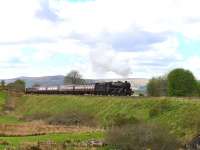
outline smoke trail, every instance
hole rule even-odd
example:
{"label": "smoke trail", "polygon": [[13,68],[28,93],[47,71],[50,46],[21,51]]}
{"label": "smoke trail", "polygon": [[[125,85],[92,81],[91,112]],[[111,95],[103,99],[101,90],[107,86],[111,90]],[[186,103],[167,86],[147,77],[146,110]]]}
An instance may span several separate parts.
{"label": "smoke trail", "polygon": [[90,58],[92,65],[94,71],[96,72],[105,73],[109,72],[113,72],[121,76],[126,77],[131,73],[131,69],[128,60],[126,60],[120,57],[120,55],[116,52],[112,50],[107,50],[97,49],[90,52]]}

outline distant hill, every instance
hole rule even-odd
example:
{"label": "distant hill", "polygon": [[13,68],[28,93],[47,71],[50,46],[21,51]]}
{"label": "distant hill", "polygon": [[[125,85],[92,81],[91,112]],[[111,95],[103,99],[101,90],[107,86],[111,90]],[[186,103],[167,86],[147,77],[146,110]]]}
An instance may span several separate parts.
{"label": "distant hill", "polygon": [[[58,75],[54,76],[50,76],[34,77],[21,77],[10,79],[6,79],[5,81],[7,84],[16,81],[18,79],[24,80],[26,83],[26,87],[31,87],[35,84],[37,84],[45,86],[59,85],[63,85],[64,81],[64,76],[62,75]],[[140,78],[125,78],[123,79],[85,79],[87,83],[103,82],[118,81],[128,81],[130,82],[133,89],[135,90],[144,91],[146,88],[146,84],[148,83],[148,79]]]}
{"label": "distant hill", "polygon": [[62,85],[64,81],[64,76],[60,75],[56,75],[58,76],[51,76],[35,77],[20,77],[11,79],[7,79],[5,80],[6,84],[13,82],[19,79],[25,81],[26,83],[26,87],[31,87],[35,84],[37,84],[45,86],[58,85]]}

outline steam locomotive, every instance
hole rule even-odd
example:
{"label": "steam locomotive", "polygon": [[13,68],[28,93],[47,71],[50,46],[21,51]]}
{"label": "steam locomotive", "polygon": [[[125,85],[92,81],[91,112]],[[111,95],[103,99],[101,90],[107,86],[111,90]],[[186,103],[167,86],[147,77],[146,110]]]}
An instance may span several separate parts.
{"label": "steam locomotive", "polygon": [[117,82],[107,82],[91,84],[83,85],[70,85],[52,86],[41,86],[29,88],[26,88],[25,91],[26,94],[63,94],[80,95],[87,95],[85,94],[92,95],[104,95],[123,96],[131,96],[133,92],[131,88],[131,84],[130,83],[126,81],[124,82],[119,81]]}

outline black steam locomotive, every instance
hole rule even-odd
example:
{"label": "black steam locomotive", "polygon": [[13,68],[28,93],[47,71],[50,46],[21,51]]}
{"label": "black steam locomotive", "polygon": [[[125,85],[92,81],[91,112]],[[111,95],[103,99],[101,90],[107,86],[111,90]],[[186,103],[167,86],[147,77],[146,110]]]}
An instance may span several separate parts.
{"label": "black steam locomotive", "polygon": [[117,82],[107,82],[91,84],[83,85],[70,85],[52,86],[41,86],[29,88],[26,88],[25,93],[28,94],[64,94],[79,95],[83,95],[87,94],[92,95],[104,95],[123,96],[130,96],[133,92],[131,88],[131,84],[130,83],[126,81],[124,82],[119,81]]}

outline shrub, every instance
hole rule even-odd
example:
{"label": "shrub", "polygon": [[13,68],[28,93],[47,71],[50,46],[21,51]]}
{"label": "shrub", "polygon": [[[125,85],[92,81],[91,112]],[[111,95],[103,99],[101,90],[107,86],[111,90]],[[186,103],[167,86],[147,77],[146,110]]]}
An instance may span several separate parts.
{"label": "shrub", "polygon": [[157,150],[163,149],[161,150],[175,150],[179,148],[180,148],[180,144],[176,137],[169,133],[169,131],[165,128],[163,128],[157,125],[140,123],[141,124],[127,125],[126,125],[122,127],[116,127],[112,128],[107,132],[105,142],[110,146],[115,149],[126,150],[144,150],[148,149]]}
{"label": "shrub", "polygon": [[154,97],[162,96],[166,96],[167,94],[167,79],[164,77],[157,77],[159,78],[154,78],[150,79],[147,85],[147,92],[149,96],[156,96]]}
{"label": "shrub", "polygon": [[96,118],[90,114],[85,112],[75,111],[66,111],[66,112],[59,114],[54,115],[54,116],[49,118],[47,121],[49,124],[58,125],[76,125],[93,126],[97,126],[98,124]]}
{"label": "shrub", "polygon": [[154,117],[163,113],[170,110],[170,106],[169,101],[166,100],[162,100],[160,101],[152,107],[149,111],[149,115],[150,117]]}
{"label": "shrub", "polygon": [[9,83],[7,86],[8,90],[12,90],[10,91],[14,90],[20,92],[24,92],[26,85],[26,83],[22,80],[17,80],[13,83]]}
{"label": "shrub", "polygon": [[139,94],[140,97],[144,97],[145,96],[144,93],[139,93]]}
{"label": "shrub", "polygon": [[180,69],[175,69],[169,73],[168,78],[168,92],[169,96],[193,96],[197,94],[198,89],[197,82],[193,74],[193,73],[188,70]]}
{"label": "shrub", "polygon": [[137,123],[140,121],[133,116],[127,116],[123,114],[119,113],[118,113],[114,115],[109,119],[111,120],[109,124],[109,126],[118,126],[119,127],[124,125]]}

